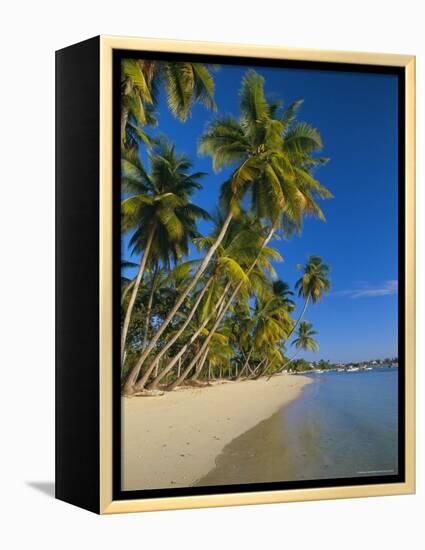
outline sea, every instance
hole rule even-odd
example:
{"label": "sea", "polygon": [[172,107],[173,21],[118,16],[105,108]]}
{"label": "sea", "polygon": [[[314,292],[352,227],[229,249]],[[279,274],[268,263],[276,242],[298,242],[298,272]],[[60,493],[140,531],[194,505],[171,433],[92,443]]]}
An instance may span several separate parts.
{"label": "sea", "polygon": [[369,371],[320,373],[310,375],[314,381],[303,389],[300,397],[283,409],[280,414],[289,446],[293,448],[296,454],[294,468],[294,474],[297,479],[317,479],[329,477],[352,477],[382,475],[393,475],[398,473],[398,369],[381,367]]}
{"label": "sea", "polygon": [[384,476],[398,474],[398,368],[379,367],[372,370],[352,372],[328,372],[307,374],[313,381],[304,387],[299,397],[276,413],[230,443],[216,460],[216,467],[196,485],[242,484],[281,481],[297,481]]}

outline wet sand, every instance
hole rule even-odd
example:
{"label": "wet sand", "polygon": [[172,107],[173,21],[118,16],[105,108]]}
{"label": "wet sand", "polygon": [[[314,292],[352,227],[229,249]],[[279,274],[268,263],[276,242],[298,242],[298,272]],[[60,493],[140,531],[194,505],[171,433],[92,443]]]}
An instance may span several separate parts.
{"label": "wet sand", "polygon": [[[191,486],[198,485],[213,474],[225,448],[263,421],[272,417],[285,405],[296,399],[305,385],[312,381],[308,377],[283,375],[264,380],[229,382],[204,388],[186,388],[157,397],[144,397],[122,398],[123,433],[122,480],[123,490],[132,490]],[[270,438],[266,444],[255,445],[267,453],[265,465],[276,458],[276,434],[267,431],[258,437]],[[280,430],[278,440],[283,448],[282,434]],[[219,483],[231,483],[222,478]],[[242,482],[234,477],[233,483]]]}
{"label": "wet sand", "polygon": [[208,486],[270,482],[294,479],[295,473],[294,453],[285,437],[285,431],[282,425],[282,410],[279,411],[232,441],[216,459],[216,466],[208,474],[197,481],[196,486]]}

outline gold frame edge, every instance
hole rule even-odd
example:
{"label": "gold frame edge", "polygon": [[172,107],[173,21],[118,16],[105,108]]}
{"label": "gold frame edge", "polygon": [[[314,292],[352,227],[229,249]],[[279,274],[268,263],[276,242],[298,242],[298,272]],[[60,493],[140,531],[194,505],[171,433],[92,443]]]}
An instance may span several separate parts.
{"label": "gold frame edge", "polygon": [[[100,117],[99,138],[100,142],[99,163],[99,359],[100,439],[99,457],[100,461],[100,513],[104,514],[258,504],[285,502],[410,494],[415,493],[415,57],[410,55],[316,50],[249,45],[101,36],[100,41],[100,96],[99,101]],[[392,66],[404,67],[406,78],[405,98],[406,140],[406,274],[406,313],[405,334],[406,356],[406,384],[405,393],[406,411],[405,424],[406,442],[406,477],[404,483],[363,485],[322,488],[208,495],[113,501],[112,494],[112,53],[114,49],[121,49],[266,58]]]}

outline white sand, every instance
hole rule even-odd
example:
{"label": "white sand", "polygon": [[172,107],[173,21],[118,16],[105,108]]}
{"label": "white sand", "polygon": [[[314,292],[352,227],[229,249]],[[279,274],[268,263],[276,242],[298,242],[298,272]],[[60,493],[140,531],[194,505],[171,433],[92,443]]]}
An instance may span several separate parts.
{"label": "white sand", "polygon": [[123,437],[123,490],[130,490],[190,486],[214,468],[216,458],[228,443],[273,414],[296,397],[304,385],[310,382],[309,377],[284,375],[266,379],[225,383],[203,388],[187,388],[154,397],[135,397],[122,399]]}

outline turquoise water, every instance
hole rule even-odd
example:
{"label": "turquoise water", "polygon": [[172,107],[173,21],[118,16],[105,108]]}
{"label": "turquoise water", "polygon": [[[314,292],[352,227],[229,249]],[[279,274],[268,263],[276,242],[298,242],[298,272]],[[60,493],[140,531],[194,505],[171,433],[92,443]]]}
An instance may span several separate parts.
{"label": "turquoise water", "polygon": [[315,381],[304,388],[300,397],[280,412],[285,434],[286,443],[292,450],[292,479],[312,479],[398,474],[398,416],[397,403],[398,369],[378,368],[371,371],[348,373],[339,373],[335,372],[309,375]]}

